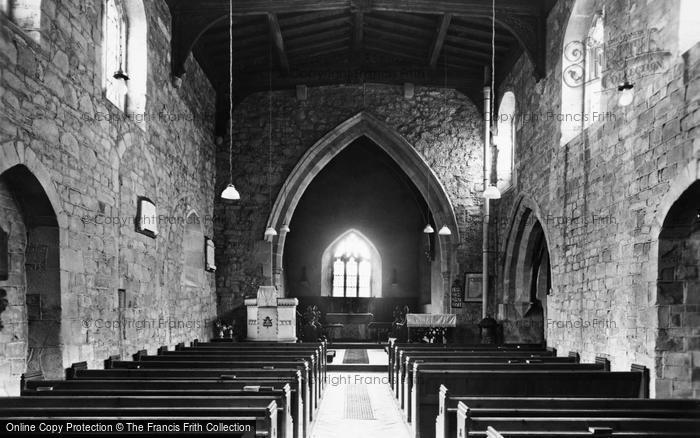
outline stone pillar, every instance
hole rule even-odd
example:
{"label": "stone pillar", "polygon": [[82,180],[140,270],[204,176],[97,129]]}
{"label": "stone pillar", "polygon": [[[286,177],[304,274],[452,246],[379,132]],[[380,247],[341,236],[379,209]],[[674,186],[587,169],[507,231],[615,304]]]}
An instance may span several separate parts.
{"label": "stone pillar", "polygon": [[451,309],[450,306],[451,299],[450,295],[451,291],[451,271],[442,271],[443,287],[443,294],[442,313],[449,313]]}

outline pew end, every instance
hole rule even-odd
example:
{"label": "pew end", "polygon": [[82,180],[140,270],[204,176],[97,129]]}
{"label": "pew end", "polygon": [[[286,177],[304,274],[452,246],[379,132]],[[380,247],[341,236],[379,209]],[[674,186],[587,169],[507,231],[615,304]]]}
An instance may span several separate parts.
{"label": "pew end", "polygon": [[503,435],[502,435],[492,427],[490,426],[488,426],[487,431],[487,438],[504,438]]}
{"label": "pew end", "polygon": [[20,394],[22,395],[26,390],[26,381],[40,381],[44,380],[43,371],[37,370],[35,371],[29,371],[22,374],[20,380]]}
{"label": "pew end", "polygon": [[113,367],[113,362],[122,360],[120,355],[110,355],[104,362],[104,369],[112,369]]}
{"label": "pew end", "polygon": [[650,370],[646,366],[638,364],[631,364],[631,372],[642,372],[640,391],[639,397],[648,399],[650,396]]}
{"label": "pew end", "polygon": [[73,363],[70,367],[66,369],[66,380],[73,380],[75,377],[77,371],[82,370],[87,370],[88,366],[86,361],[82,361],[82,362]]}
{"label": "pew end", "polygon": [[575,363],[580,363],[581,359],[580,358],[580,354],[577,352],[571,351],[568,353],[568,357],[574,359]]}
{"label": "pew end", "polygon": [[146,356],[148,355],[147,350],[143,349],[138,351],[133,355],[132,356],[133,361],[140,361],[142,356]]}
{"label": "pew end", "polygon": [[595,359],[595,363],[603,365],[604,369],[604,371],[611,371],[611,363],[609,359],[603,356],[596,356]]}

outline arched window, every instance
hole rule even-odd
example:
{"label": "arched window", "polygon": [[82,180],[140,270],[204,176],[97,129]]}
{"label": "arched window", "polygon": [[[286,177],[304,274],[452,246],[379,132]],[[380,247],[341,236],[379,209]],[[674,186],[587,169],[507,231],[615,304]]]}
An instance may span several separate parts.
{"label": "arched window", "polygon": [[322,257],[322,273],[323,277],[321,295],[335,297],[372,297],[381,296],[382,275],[381,258],[378,251],[370,241],[358,231],[352,229],[345,232],[326,248]]}
{"label": "arched window", "polygon": [[10,20],[27,33],[34,41],[39,42],[41,34],[41,0],[0,0],[0,10],[9,16]]}
{"label": "arched window", "polygon": [[499,107],[498,116],[498,133],[495,140],[497,151],[496,161],[497,187],[502,191],[506,190],[513,184],[515,132],[515,95],[511,92],[506,92],[503,96]]}
{"label": "arched window", "polygon": [[681,0],[680,5],[680,11],[679,15],[680,19],[679,28],[679,54],[682,54],[694,46],[700,39],[700,3],[696,0]]}
{"label": "arched window", "polygon": [[205,267],[204,264],[205,257],[204,252],[204,235],[201,226],[201,221],[196,212],[191,211],[187,216],[184,233],[183,244],[183,266],[181,274],[181,286],[188,288],[203,288],[205,279],[204,272]]}
{"label": "arched window", "polygon": [[340,242],[335,250],[333,268],[332,297],[371,297],[371,261],[370,251],[368,245],[364,242],[355,234],[351,233]]}
{"label": "arched window", "polygon": [[594,15],[584,43],[585,50],[584,69],[585,78],[584,89],[584,129],[602,118],[600,116],[602,105],[602,75],[605,67],[604,44],[604,16],[602,12],[598,12]]}
{"label": "arched window", "polygon": [[144,127],[146,118],[144,117],[146,102],[148,62],[147,57],[147,24],[144,6],[142,0],[104,0],[103,7],[103,38],[102,42],[103,84],[105,95],[115,106],[133,116],[132,120]]}
{"label": "arched window", "polygon": [[605,68],[604,43],[604,12],[596,10],[596,0],[575,0],[565,32],[562,56],[561,112],[559,116],[561,131],[560,145],[564,145],[579,135],[589,125],[603,119],[600,114],[602,107],[602,73]]}
{"label": "arched window", "polygon": [[114,105],[123,110],[125,109],[127,89],[127,73],[126,69],[127,61],[127,17],[122,2],[118,0],[105,0],[104,5],[103,42],[102,46],[103,60],[103,84],[105,95]]}

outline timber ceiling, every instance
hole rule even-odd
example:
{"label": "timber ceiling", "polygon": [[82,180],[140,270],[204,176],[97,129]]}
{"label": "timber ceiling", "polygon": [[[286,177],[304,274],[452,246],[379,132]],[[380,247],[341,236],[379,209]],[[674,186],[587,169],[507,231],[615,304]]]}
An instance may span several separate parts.
{"label": "timber ceiling", "polygon": [[[485,70],[491,63],[491,0],[233,0],[233,41],[234,99],[238,101],[253,92],[294,88],[297,84],[311,86],[335,84],[387,83],[444,86],[460,90],[476,102],[480,102]],[[228,100],[229,65],[229,0],[167,0],[172,16],[171,60],[173,77],[184,80],[184,61],[193,53],[216,89],[222,108]],[[499,83],[523,52],[532,60],[538,80],[544,75],[546,17],[556,0],[496,0],[495,71]]]}

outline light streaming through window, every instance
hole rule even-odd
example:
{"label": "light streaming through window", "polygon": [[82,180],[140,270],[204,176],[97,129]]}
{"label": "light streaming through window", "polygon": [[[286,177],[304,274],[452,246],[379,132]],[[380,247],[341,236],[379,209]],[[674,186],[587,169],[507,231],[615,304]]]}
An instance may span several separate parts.
{"label": "light streaming through window", "polygon": [[371,297],[371,274],[370,251],[368,245],[360,239],[355,233],[349,235],[338,244],[334,253],[332,297]]}

